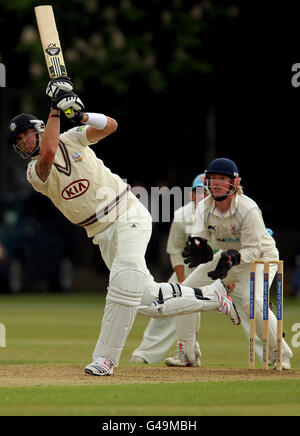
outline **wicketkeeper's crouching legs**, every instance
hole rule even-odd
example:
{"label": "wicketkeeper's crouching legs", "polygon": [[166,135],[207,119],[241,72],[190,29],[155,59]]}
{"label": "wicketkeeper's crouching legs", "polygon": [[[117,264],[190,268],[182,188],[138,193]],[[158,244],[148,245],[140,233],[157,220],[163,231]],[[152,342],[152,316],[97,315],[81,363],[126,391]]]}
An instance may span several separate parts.
{"label": "wicketkeeper's crouching legs", "polygon": [[200,325],[200,313],[191,314],[175,317],[175,322],[177,342],[177,352],[174,356],[168,357],[164,360],[167,366],[200,366],[202,354],[201,353],[200,346],[197,339],[198,337],[198,332]]}

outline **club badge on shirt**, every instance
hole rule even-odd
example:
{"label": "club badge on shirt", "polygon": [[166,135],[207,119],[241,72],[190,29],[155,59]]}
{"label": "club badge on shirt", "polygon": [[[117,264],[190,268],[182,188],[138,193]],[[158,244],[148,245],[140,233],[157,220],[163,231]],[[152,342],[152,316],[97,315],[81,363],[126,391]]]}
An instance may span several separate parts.
{"label": "club badge on shirt", "polygon": [[76,151],[73,155],[72,158],[75,162],[76,163],[81,162],[83,159],[80,153]]}
{"label": "club badge on shirt", "polygon": [[230,230],[233,235],[236,235],[240,233],[238,226],[233,224],[233,225],[230,226]]}

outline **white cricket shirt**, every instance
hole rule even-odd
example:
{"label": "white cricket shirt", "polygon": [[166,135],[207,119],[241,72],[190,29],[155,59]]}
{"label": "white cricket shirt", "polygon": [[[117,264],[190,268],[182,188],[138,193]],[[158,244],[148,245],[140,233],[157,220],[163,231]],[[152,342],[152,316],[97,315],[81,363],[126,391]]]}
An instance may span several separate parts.
{"label": "white cricket shirt", "polygon": [[241,263],[249,263],[258,259],[271,260],[277,260],[279,255],[274,240],[267,230],[264,223],[261,211],[256,203],[250,198],[244,195],[236,195],[233,199],[229,210],[224,215],[217,209],[213,197],[208,197],[198,204],[196,211],[196,219],[192,234],[194,236],[200,236],[207,239],[213,247],[226,251],[233,248],[241,253]]}
{"label": "white cricket shirt", "polygon": [[195,221],[195,205],[193,201],[191,201],[184,206],[176,210],[174,214],[174,218],[170,230],[167,245],[167,252],[170,256],[171,263],[173,268],[178,265],[184,265],[185,267],[185,273],[193,271],[185,264],[184,264],[184,260],[181,254],[185,246],[188,236],[191,235],[192,231]]}
{"label": "white cricket shirt", "polygon": [[59,136],[59,145],[47,182],[42,182],[36,172],[35,167],[38,157],[33,158],[27,167],[27,179],[34,189],[50,198],[54,204],[65,216],[70,221],[85,228],[89,237],[93,237],[104,230],[117,220],[120,215],[139,201],[129,190],[129,186],[117,175],[111,172],[88,145],[91,145],[86,136],[87,125],[73,128]]}

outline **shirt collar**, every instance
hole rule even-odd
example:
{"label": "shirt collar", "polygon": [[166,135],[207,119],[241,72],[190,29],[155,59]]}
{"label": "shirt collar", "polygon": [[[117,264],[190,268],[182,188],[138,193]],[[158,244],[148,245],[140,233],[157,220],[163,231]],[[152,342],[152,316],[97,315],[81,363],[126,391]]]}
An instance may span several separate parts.
{"label": "shirt collar", "polygon": [[230,207],[224,214],[220,212],[218,208],[216,207],[216,203],[213,198],[212,195],[208,200],[208,204],[211,215],[212,214],[216,216],[218,216],[222,218],[226,218],[235,214],[236,211],[238,206],[238,195],[235,195],[232,199],[230,206]]}

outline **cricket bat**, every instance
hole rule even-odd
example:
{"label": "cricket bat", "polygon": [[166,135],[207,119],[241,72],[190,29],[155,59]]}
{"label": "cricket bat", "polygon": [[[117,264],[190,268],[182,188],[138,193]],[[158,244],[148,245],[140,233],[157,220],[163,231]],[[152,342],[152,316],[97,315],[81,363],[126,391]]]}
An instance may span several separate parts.
{"label": "cricket bat", "polygon": [[[34,8],[35,10],[36,19],[40,36],[43,50],[49,75],[50,78],[55,78],[59,76],[67,75],[67,72],[64,60],[54,15],[52,5],[42,5]],[[65,111],[66,116],[69,116],[72,112],[70,108]]]}

